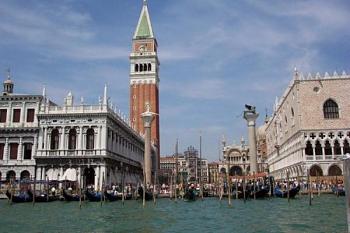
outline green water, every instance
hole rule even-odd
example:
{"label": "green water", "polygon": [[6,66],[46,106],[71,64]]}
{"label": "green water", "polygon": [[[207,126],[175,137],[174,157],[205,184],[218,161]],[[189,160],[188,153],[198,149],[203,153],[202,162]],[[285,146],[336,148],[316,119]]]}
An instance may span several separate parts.
{"label": "green water", "polygon": [[233,200],[232,208],[228,207],[227,198],[220,201],[214,197],[194,202],[172,201],[168,199],[158,199],[155,207],[152,202],[147,202],[144,210],[140,201],[126,201],[124,207],[121,201],[110,203],[106,202],[101,208],[100,203],[84,203],[80,211],[78,203],[70,202],[37,203],[33,208],[32,203],[8,205],[7,200],[0,200],[0,232],[192,232],[240,232],[244,233],[259,232],[285,233],[300,232],[306,233],[321,232],[332,233],[347,232],[345,201],[344,197],[337,198],[333,195],[325,195],[314,198],[313,205],[309,207],[307,196],[300,197],[288,203],[286,199],[277,198],[262,200],[250,200],[245,203],[241,200]]}

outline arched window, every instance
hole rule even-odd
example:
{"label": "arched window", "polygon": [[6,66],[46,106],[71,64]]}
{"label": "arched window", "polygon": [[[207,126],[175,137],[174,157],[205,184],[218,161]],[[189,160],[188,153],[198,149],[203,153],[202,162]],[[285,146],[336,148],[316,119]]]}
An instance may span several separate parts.
{"label": "arched window", "polygon": [[94,148],[94,129],[90,128],[87,131],[86,136],[87,140],[86,141],[86,149],[91,150],[95,149]]}
{"label": "arched window", "polygon": [[324,118],[329,119],[339,118],[339,111],[338,106],[336,102],[330,99],[328,99],[324,104],[323,106]]}
{"label": "arched window", "polygon": [[320,142],[318,141],[316,141],[315,146],[315,154],[318,155],[322,155],[322,147]]}
{"label": "arched window", "polygon": [[152,65],[151,67],[151,63],[148,63],[148,71],[151,71]]}
{"label": "arched window", "polygon": [[139,67],[138,64],[135,64],[135,72],[138,72],[139,71]]}
{"label": "arched window", "polygon": [[74,129],[70,129],[69,133],[68,148],[70,150],[75,150],[76,148],[76,130]]}
{"label": "arched window", "polygon": [[325,155],[332,155],[332,151],[331,146],[329,141],[327,140],[325,143]]}
{"label": "arched window", "polygon": [[334,154],[337,155],[341,155],[341,149],[340,144],[337,139],[336,141],[335,139],[334,144]]}
{"label": "arched window", "polygon": [[308,155],[313,155],[313,150],[312,145],[310,141],[307,141],[305,150],[305,154]]}
{"label": "arched window", "polygon": [[348,140],[344,140],[343,145],[343,152],[344,154],[349,153],[350,153],[350,146]]}
{"label": "arched window", "polygon": [[51,150],[57,150],[59,147],[59,133],[58,129],[53,129],[51,133],[51,144],[50,146]]}
{"label": "arched window", "polygon": [[139,66],[139,71],[142,72],[143,70],[143,65],[141,63]]}
{"label": "arched window", "polygon": [[147,63],[143,64],[144,68],[143,67],[144,71],[147,71],[147,64],[145,64]]}
{"label": "arched window", "polygon": [[342,172],[340,168],[338,167],[340,166],[338,166],[334,164],[335,165],[331,165],[328,170],[328,175],[331,176],[341,176],[342,174]]}
{"label": "arched window", "polygon": [[323,176],[323,172],[320,166],[316,165],[313,165],[310,169],[310,176]]}

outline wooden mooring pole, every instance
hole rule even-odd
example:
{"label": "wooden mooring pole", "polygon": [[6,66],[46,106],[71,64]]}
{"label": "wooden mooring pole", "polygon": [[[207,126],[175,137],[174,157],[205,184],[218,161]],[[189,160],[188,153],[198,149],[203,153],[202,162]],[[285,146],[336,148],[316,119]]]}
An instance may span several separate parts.
{"label": "wooden mooring pole", "polygon": [[346,194],[346,198],[347,216],[348,232],[350,232],[350,180],[349,182],[350,176],[350,154],[346,154],[346,158],[347,157],[343,162],[344,174],[345,188]]}
{"label": "wooden mooring pole", "polygon": [[307,172],[308,186],[309,202],[310,207],[312,204],[312,186],[310,176],[310,171],[308,168]]}

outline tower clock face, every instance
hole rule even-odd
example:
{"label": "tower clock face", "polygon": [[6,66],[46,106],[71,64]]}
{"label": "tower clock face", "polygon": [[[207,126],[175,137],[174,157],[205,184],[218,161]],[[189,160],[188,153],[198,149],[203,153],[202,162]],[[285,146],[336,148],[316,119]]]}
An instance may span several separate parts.
{"label": "tower clock face", "polygon": [[139,50],[140,52],[144,52],[148,49],[146,49],[146,45],[140,45]]}

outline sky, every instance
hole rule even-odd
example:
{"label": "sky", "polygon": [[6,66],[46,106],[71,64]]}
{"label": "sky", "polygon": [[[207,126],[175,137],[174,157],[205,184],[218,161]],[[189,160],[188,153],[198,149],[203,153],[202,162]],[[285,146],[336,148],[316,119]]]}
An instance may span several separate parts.
{"label": "sky", "polygon": [[[273,1],[191,0],[147,0],[154,33],[157,39],[160,64],[160,116],[161,156],[174,154],[176,139],[179,138],[179,151],[183,152],[190,144],[199,149],[199,135],[202,134],[202,156],[211,161],[220,159],[220,143],[224,134],[228,144],[239,143],[241,136],[247,138],[247,127],[242,115],[245,103],[256,106],[259,113],[258,125],[262,124],[266,114],[271,114],[276,96],[281,96],[292,78],[294,67],[305,74],[343,72],[350,73],[350,2],[346,0]],[[83,96],[86,103],[96,104],[103,93],[104,83],[108,84],[109,95],[114,104],[127,115],[129,111],[129,56],[132,39],[142,6],[142,0],[83,0],[79,1],[67,0],[37,1],[31,0],[0,0],[0,74],[5,80],[5,72],[9,67],[15,84],[15,93],[40,94],[44,84],[50,99],[59,104],[63,104],[63,99],[71,90],[77,102]]]}

